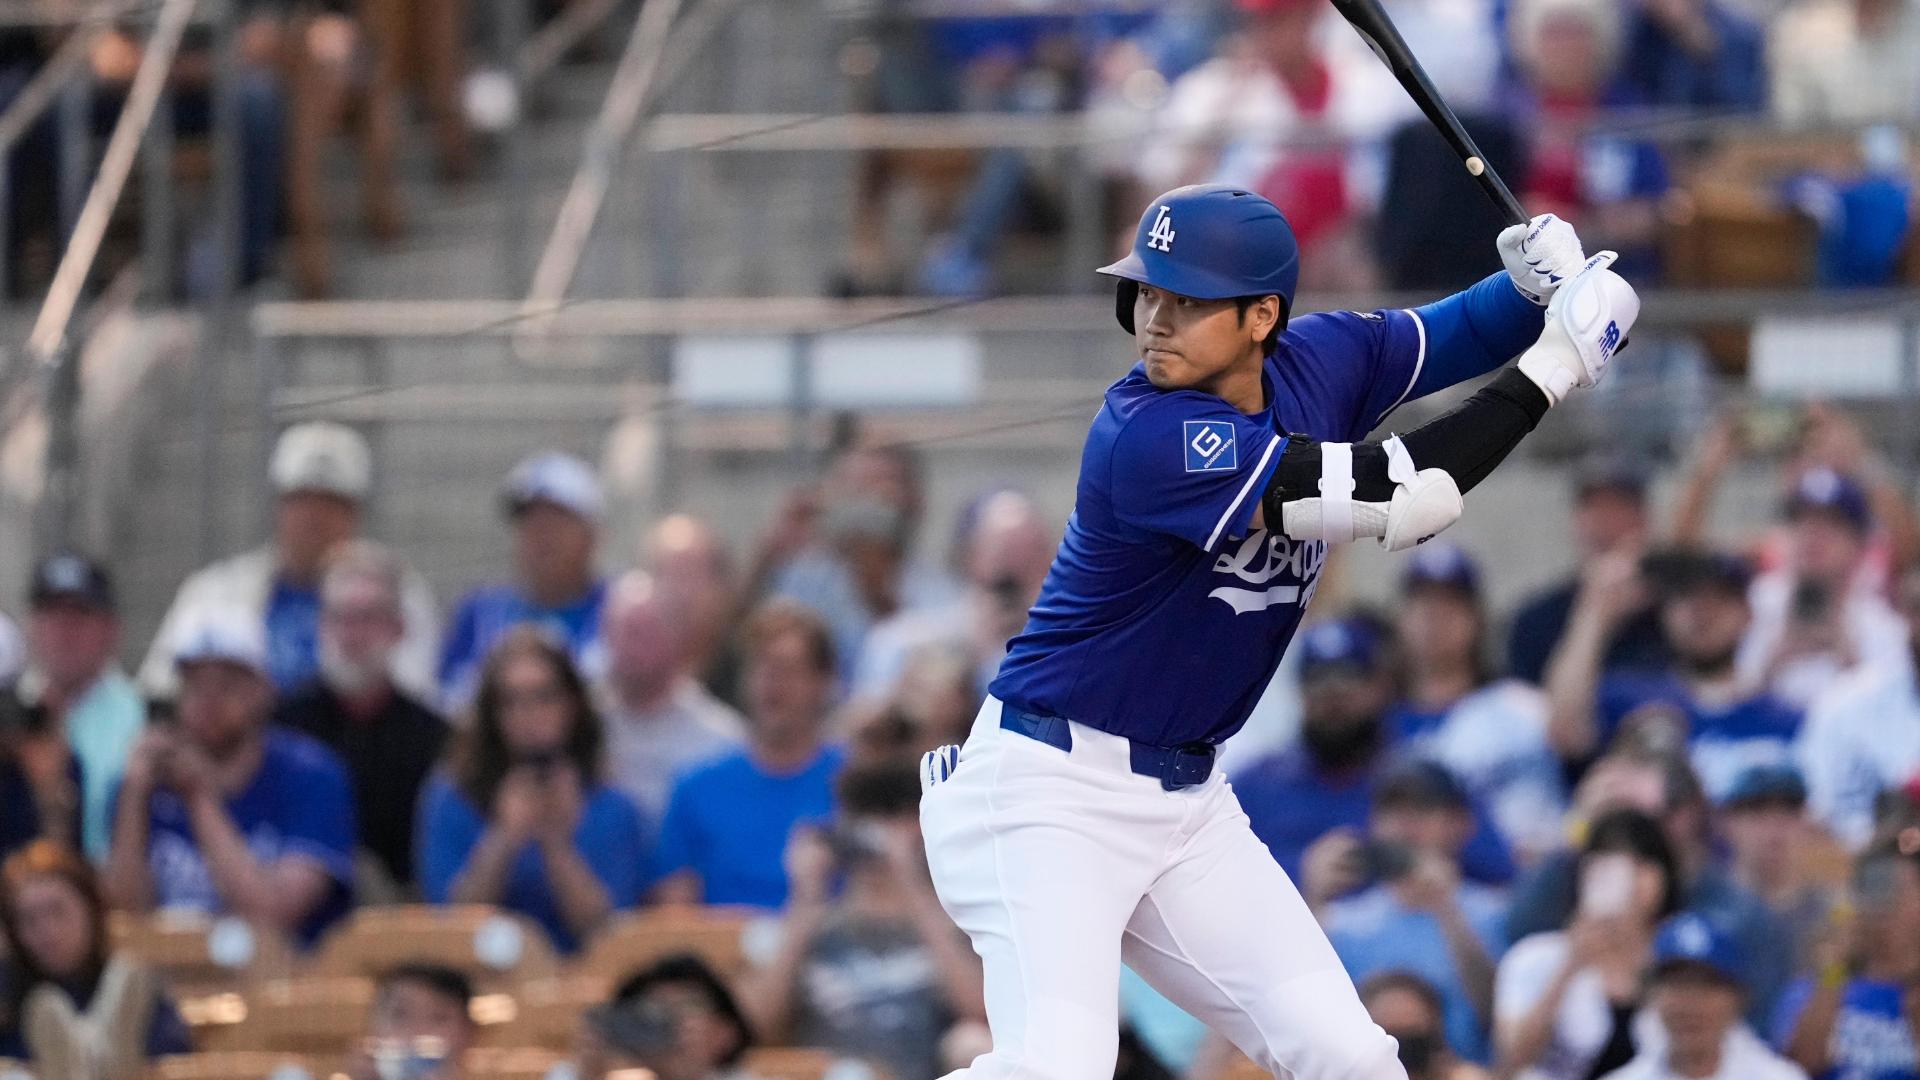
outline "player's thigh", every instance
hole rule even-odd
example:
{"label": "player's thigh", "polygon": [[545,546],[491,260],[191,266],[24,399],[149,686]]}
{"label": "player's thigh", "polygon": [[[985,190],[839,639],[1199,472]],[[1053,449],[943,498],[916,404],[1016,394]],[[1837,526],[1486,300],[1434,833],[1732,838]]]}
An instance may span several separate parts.
{"label": "player's thigh", "polygon": [[1123,948],[1125,962],[1163,994],[1230,1039],[1263,1067],[1304,1080],[1381,1080],[1404,1077],[1393,1040],[1371,1021],[1334,951],[1295,887],[1248,827],[1229,789],[1209,795],[1218,804],[1181,854],[1142,899],[1128,925]]}
{"label": "player's thigh", "polygon": [[1117,1037],[1121,934],[1149,880],[1153,864],[1140,837],[1112,835],[1098,789],[1085,790],[1064,770],[1047,781],[1044,760],[987,754],[968,758],[949,780],[933,786],[922,799],[922,823],[936,891],[947,912],[968,936],[983,962],[986,1005],[995,1051],[975,1064],[968,1077],[1017,1077],[1026,1080],[1105,1080],[1112,1075]]}

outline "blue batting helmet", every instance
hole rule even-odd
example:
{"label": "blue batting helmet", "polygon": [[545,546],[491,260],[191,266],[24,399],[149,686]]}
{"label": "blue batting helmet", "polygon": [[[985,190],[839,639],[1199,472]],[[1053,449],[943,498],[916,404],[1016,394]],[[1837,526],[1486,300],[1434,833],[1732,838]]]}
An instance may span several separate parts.
{"label": "blue batting helmet", "polygon": [[1152,201],[1141,218],[1131,254],[1097,272],[1120,279],[1116,312],[1122,328],[1133,334],[1133,305],[1139,284],[1198,299],[1215,300],[1252,296],[1279,295],[1282,328],[1288,318],[1299,278],[1299,247],[1291,227],[1274,203],[1256,193],[1229,185],[1209,184],[1177,188]]}

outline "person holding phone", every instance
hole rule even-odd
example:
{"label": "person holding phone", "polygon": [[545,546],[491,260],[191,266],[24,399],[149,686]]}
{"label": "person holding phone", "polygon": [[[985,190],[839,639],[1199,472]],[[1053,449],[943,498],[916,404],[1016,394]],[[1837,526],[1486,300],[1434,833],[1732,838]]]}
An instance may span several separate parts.
{"label": "person holding phone", "polygon": [[646,858],[642,820],[634,804],[601,781],[603,731],[584,683],[564,647],[535,627],[524,626],[508,631],[493,648],[482,667],[471,720],[446,769],[430,780],[420,802],[416,845],[419,883],[428,902],[493,904],[521,913],[544,926],[560,950],[570,952],[614,911],[638,902]]}
{"label": "person holding phone", "polygon": [[1494,1038],[1500,1074],[1520,1080],[1593,1080],[1631,1062],[1639,1047],[1658,1037],[1652,1016],[1642,1014],[1644,979],[1652,961],[1654,936],[1661,922],[1681,908],[1682,887],[1677,860],[1658,822],[1637,810],[1617,810],[1594,821],[1576,866],[1577,908],[1565,930],[1532,935],[1516,943],[1500,964],[1495,984]]}
{"label": "person holding phone", "polygon": [[[1485,1061],[1489,1052],[1485,1033],[1491,1013],[1495,968],[1505,911],[1504,892],[1462,879],[1460,855],[1474,827],[1470,796],[1460,781],[1441,764],[1412,760],[1388,770],[1375,789],[1368,837],[1364,842],[1346,830],[1337,830],[1308,850],[1303,893],[1316,911],[1339,957],[1356,983],[1392,969],[1410,971],[1431,985],[1444,1010],[1444,1041],[1469,1060]],[[1329,904],[1325,899],[1356,879],[1367,883],[1364,890]]]}

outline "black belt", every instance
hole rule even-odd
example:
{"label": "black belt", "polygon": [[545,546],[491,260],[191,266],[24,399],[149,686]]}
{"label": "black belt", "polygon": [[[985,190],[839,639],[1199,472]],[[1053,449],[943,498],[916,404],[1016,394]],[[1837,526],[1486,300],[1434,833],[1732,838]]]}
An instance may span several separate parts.
{"label": "black belt", "polygon": [[[1198,743],[1176,748],[1159,747],[1128,740],[1130,750],[1130,766],[1133,773],[1158,779],[1165,790],[1176,791],[1204,783],[1212,774],[1216,751],[1213,745]],[[1003,705],[1000,726],[1005,730],[1017,733],[1067,752],[1073,748],[1069,720],[1030,713]]]}

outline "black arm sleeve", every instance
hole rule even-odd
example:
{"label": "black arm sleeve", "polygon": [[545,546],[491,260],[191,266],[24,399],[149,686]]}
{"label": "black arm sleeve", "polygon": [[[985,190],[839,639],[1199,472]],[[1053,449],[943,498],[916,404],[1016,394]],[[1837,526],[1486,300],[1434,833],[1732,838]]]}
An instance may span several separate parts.
{"label": "black arm sleeve", "polygon": [[[1400,436],[1417,468],[1440,468],[1451,475],[1463,494],[1483,480],[1537,424],[1551,406],[1543,392],[1516,368],[1508,367],[1461,405]],[[1278,525],[1286,502],[1320,496],[1319,485],[1322,474],[1321,442],[1298,435],[1290,437],[1263,497],[1264,520]],[[1354,501],[1381,502],[1390,501],[1395,485],[1388,475],[1387,453],[1380,442],[1353,443]]]}

